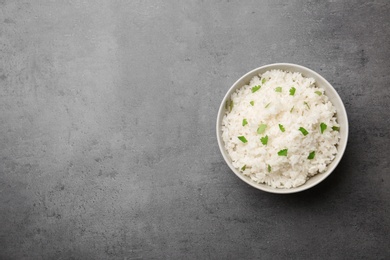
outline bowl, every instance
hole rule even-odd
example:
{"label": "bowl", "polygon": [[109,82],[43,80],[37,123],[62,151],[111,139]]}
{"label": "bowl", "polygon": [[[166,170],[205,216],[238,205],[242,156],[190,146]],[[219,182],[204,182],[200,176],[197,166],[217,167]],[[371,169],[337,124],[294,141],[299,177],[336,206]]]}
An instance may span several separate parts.
{"label": "bowl", "polygon": [[[233,84],[224,97],[221,103],[218,113],[216,127],[217,139],[220,150],[224,159],[232,171],[243,181],[253,187],[266,192],[281,194],[287,194],[299,192],[306,190],[320,183],[332,173],[339,163],[345,151],[347,144],[349,127],[347,114],[343,103],[337,92],[327,80],[311,69],[299,65],[287,63],[276,63],[263,66],[255,69],[247,73],[240,78]],[[340,126],[340,141],[338,145],[338,152],[335,158],[328,166],[326,172],[318,174],[308,179],[303,185],[293,188],[288,189],[274,188],[265,184],[260,184],[253,181],[248,177],[239,172],[232,164],[231,159],[224,146],[224,142],[222,138],[222,122],[225,112],[225,102],[230,99],[231,94],[241,87],[248,84],[253,77],[257,75],[273,69],[276,69],[293,72],[299,72],[305,77],[310,77],[315,79],[317,86],[323,88],[329,99],[335,107],[337,120]]]}

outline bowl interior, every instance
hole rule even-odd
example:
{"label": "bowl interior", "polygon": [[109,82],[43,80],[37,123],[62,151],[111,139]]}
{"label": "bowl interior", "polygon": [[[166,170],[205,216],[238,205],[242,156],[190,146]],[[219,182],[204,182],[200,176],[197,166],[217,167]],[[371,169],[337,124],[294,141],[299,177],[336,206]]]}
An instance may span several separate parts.
{"label": "bowl interior", "polygon": [[[227,93],[221,103],[218,113],[216,131],[217,129],[217,136],[219,147],[224,158],[230,168],[239,178],[255,188],[272,193],[293,193],[305,190],[314,186],[324,180],[333,171],[340,161],[346,148],[348,137],[348,120],[346,111],[343,103],[339,95],[329,82],[317,73],[305,67],[299,65],[286,63],[277,63],[260,67],[249,72],[236,81]],[[232,166],[231,159],[226,150],[222,138],[222,120],[225,113],[225,103],[230,97],[235,90],[249,83],[250,79],[257,75],[273,69],[278,69],[293,72],[300,72],[304,76],[314,78],[317,86],[323,88],[326,94],[335,107],[337,112],[336,116],[337,120],[340,125],[340,141],[338,147],[338,152],[335,159],[329,164],[326,172],[313,176],[304,184],[298,187],[289,189],[281,189],[273,188],[265,184],[257,184],[248,177],[243,175],[236,169]]]}

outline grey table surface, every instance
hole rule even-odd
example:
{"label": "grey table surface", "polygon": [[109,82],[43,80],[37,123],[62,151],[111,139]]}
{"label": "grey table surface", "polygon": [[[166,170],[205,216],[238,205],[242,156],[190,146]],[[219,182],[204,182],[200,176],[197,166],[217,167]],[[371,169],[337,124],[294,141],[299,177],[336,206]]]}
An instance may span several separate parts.
{"label": "grey table surface", "polygon": [[[128,1],[2,1],[0,8],[0,259],[390,259],[390,254],[390,110],[390,1]],[[224,94],[239,77],[251,69],[274,62],[289,62],[304,65],[320,73],[333,84],[344,101],[350,120],[350,137],[345,156],[335,172],[321,184],[305,192],[291,195],[275,195],[256,190],[239,180],[226,165],[218,149],[215,131],[217,111]]]}

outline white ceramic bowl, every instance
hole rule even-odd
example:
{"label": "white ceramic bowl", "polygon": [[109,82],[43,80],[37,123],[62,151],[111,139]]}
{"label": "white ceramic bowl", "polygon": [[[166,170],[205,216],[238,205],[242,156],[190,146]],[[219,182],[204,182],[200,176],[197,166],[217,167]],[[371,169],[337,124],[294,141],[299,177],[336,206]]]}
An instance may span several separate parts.
{"label": "white ceramic bowl", "polygon": [[[248,184],[256,188],[267,192],[285,194],[299,192],[310,188],[318,184],[331,174],[340,161],[346,148],[349,128],[347,114],[343,103],[339,95],[329,82],[316,72],[300,65],[285,63],[275,63],[257,68],[247,73],[235,82],[226,94],[222,101],[218,112],[216,128],[218,144],[221,152],[226,162],[232,171],[242,180]],[[253,181],[248,177],[239,172],[240,171],[232,166],[231,159],[224,146],[224,142],[222,139],[222,120],[225,113],[225,104],[235,90],[249,83],[250,79],[257,75],[273,69],[278,69],[293,72],[300,72],[304,76],[314,78],[317,86],[323,88],[326,94],[337,110],[337,120],[340,125],[340,142],[338,146],[338,152],[336,157],[328,167],[327,171],[316,175],[312,177],[304,184],[298,187],[289,189],[283,189],[273,188],[265,184],[259,184]]]}

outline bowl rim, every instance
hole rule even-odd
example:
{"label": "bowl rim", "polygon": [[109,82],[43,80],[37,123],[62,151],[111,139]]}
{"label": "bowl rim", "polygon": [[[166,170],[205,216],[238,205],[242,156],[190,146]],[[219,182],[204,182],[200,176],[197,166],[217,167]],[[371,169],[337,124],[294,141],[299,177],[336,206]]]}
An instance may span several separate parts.
{"label": "bowl rim", "polygon": [[[233,85],[229,88],[221,102],[218,112],[216,126],[217,141],[221,153],[226,163],[236,176],[246,183],[255,188],[267,192],[277,194],[290,194],[300,192],[311,188],[319,184],[331,174],[338,165],[343,157],[347,146],[349,134],[349,125],[348,116],[345,108],[344,103],[335,88],[322,76],[313,70],[301,65],[290,63],[272,63],[255,68],[246,73],[233,83]],[[341,111],[338,111],[338,116],[345,117],[345,124],[344,128],[346,133],[343,148],[337,152],[340,154],[339,159],[335,158],[335,163],[315,181],[309,184],[306,183],[297,187],[289,189],[274,188],[265,184],[259,184],[247,178],[236,169],[230,162],[227,152],[224,147],[224,143],[222,139],[221,132],[222,121],[224,114],[224,108],[226,100],[230,97],[233,91],[244,85],[242,82],[248,76],[257,72],[268,68],[271,69],[278,69],[273,67],[294,67],[300,70],[307,71],[322,80],[334,91],[335,97],[341,105]],[[236,86],[241,83],[241,86]]]}

